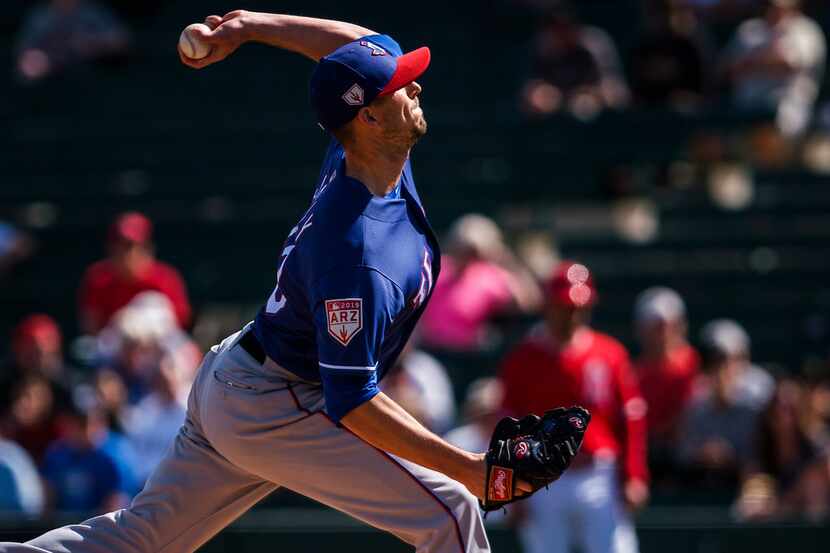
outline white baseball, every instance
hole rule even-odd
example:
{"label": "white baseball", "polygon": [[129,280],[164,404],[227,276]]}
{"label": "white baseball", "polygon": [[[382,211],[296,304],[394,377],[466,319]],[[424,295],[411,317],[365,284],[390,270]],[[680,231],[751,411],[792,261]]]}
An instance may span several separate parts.
{"label": "white baseball", "polygon": [[194,23],[186,27],[182,32],[179,39],[179,46],[182,52],[187,58],[194,59],[200,59],[204,58],[210,54],[212,47],[201,40],[200,35],[193,31],[198,28],[199,30],[210,33],[211,29],[208,26],[200,23]]}

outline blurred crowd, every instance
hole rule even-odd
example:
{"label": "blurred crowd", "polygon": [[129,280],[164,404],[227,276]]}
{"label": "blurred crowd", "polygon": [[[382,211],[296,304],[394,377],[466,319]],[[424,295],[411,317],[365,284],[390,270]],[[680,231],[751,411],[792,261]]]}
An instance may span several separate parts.
{"label": "blurred crowd", "polygon": [[[609,112],[646,111],[697,119],[698,128],[666,166],[627,159],[609,169],[605,183],[611,195],[627,197],[641,193],[645,187],[685,189],[695,182],[707,181],[714,202],[730,210],[745,207],[754,190],[753,170],[805,169],[816,174],[830,174],[830,101],[821,93],[827,66],[827,4],[818,0],[642,0],[637,29],[619,42],[602,28],[581,21],[579,3],[562,0],[519,0],[539,24],[529,47],[532,60],[519,92],[519,109],[528,121],[543,124],[553,116],[590,122]],[[732,124],[724,130],[705,118],[716,115]]]}
{"label": "blurred crowd", "polygon": [[[590,268],[578,261],[554,260],[545,275],[529,269],[533,264],[512,252],[497,223],[481,214],[468,214],[458,219],[447,234],[442,273],[418,331],[381,387],[428,427],[464,449],[483,451],[500,416],[542,412],[556,405],[587,405],[594,416],[581,453],[570,470],[556,485],[494,519],[517,525],[527,552],[563,551],[576,542],[586,551],[638,551],[631,516],[650,502],[729,505],[736,520],[760,520],[799,517],[822,520],[830,511],[830,379],[771,372],[752,361],[750,335],[736,320],[720,319],[701,324],[697,340],[689,339],[686,306],[679,292],[659,285],[643,291],[631,307],[631,325],[638,342],[633,356],[620,340],[591,326],[591,311],[602,308],[601,288]],[[154,256],[152,221],[138,212],[120,214],[107,232],[107,256],[89,267],[78,286],[79,326],[84,330],[83,367],[70,365],[61,328],[48,314],[34,313],[19,321],[11,337],[10,354],[0,373],[0,511],[34,516],[66,511],[98,512],[126,505],[156,466],[185,418],[186,398],[202,353],[187,332],[193,318],[185,286],[177,271]],[[455,356],[499,352],[496,367],[464,367],[464,376],[449,368]],[[463,403],[457,405],[457,377],[470,377]],[[505,331],[518,319],[526,322],[518,335]]]}
{"label": "blurred crowd", "polygon": [[[771,371],[752,359],[751,337],[737,320],[690,321],[682,293],[655,282],[630,305],[633,349],[592,325],[591,313],[602,308],[602,284],[580,260],[560,260],[554,251],[531,259],[512,249],[497,223],[481,214],[467,214],[456,221],[445,238],[442,271],[417,333],[381,386],[427,427],[462,447],[483,452],[499,417],[543,411],[557,405],[583,404],[594,416],[581,454],[562,481],[497,518],[517,526],[528,553],[563,551],[576,542],[585,553],[638,550],[631,516],[649,503],[727,504],[736,519],[827,518],[830,507],[830,379],[826,374]],[[184,281],[176,269],[158,259],[153,246],[153,224],[145,215],[133,212],[121,214],[107,231],[106,257],[90,266],[77,286],[79,339],[73,339],[73,356],[60,326],[48,313],[32,313],[16,323],[0,373],[0,512],[43,517],[58,511],[100,512],[125,505],[152,472],[184,419],[186,398],[202,353],[190,334],[195,320]],[[633,48],[623,52],[604,30],[585,24],[564,3],[524,1],[543,14],[532,42],[533,66],[518,95],[523,113],[535,120],[563,112],[587,121],[604,111],[643,107],[691,112],[717,104],[767,115],[770,123],[755,130],[751,140],[767,161],[776,159],[782,141],[796,140],[821,122],[816,104],[826,61],[826,36],[798,0],[651,0],[644,3],[645,22]],[[53,0],[33,9],[19,33],[15,68],[22,82],[33,83],[86,64],[124,59],[130,52],[131,34],[121,17],[125,8],[86,0]],[[35,252],[37,245],[26,233],[0,221],[0,273]],[[708,164],[724,157],[722,137],[700,136],[690,146],[691,156]],[[499,352],[495,366],[469,366],[481,352]],[[722,24],[731,27],[726,46],[719,48],[713,35]],[[457,360],[466,361],[464,390],[459,393]]]}
{"label": "blurred crowd", "polygon": [[102,63],[122,60],[128,54],[131,38],[128,29],[118,16],[107,5],[87,0],[51,0],[35,6],[27,15],[19,32],[16,48],[16,70],[19,77],[24,83],[33,83],[88,62]]}
{"label": "blurred crowd", "polygon": [[[827,39],[817,15],[827,18],[827,5],[820,0],[639,0],[629,35],[614,37],[605,30],[580,19],[585,6],[571,0],[505,0],[511,13],[529,13],[537,28],[527,36],[528,67],[518,93],[519,110],[531,121],[543,120],[561,113],[588,122],[611,110],[663,110],[684,114],[729,113],[753,122],[727,133],[703,130],[688,145],[690,161],[706,165],[748,158],[759,165],[774,168],[795,164],[830,173],[830,102],[820,96],[827,58]],[[131,27],[156,10],[159,2],[128,2],[124,0],[46,0],[29,8],[17,31],[14,50],[16,79],[25,86],[45,82],[60,73],[86,71],[97,66],[124,66],[136,53]],[[615,189],[630,187],[625,181],[635,169],[623,165],[610,176]],[[597,1],[581,3],[595,10]]]}
{"label": "blurred crowd", "polygon": [[[531,68],[520,94],[521,109],[533,119],[563,111],[586,121],[605,110],[633,107],[666,108],[690,113],[706,106],[726,104],[739,111],[771,113],[784,136],[798,136],[810,126],[826,63],[826,37],[820,25],[808,15],[811,0],[642,0],[636,36],[621,48],[604,29],[581,22],[576,3],[565,0],[515,0],[511,3],[534,15],[539,27],[530,42]],[[30,8],[18,32],[15,49],[16,73],[23,83],[36,83],[61,72],[95,64],[121,62],[130,58],[133,37],[127,21],[154,10],[156,2],[141,3],[143,8],[121,0],[46,0]],[[716,36],[725,25],[732,31],[725,41]]]}
{"label": "blurred crowd", "polygon": [[[481,337],[492,336],[505,326],[505,312],[531,320],[525,334],[505,342],[493,375],[480,378],[469,384],[459,425],[446,434],[447,439],[470,450],[485,450],[493,427],[501,416],[543,412],[553,406],[579,404],[589,407],[594,417],[575,465],[554,485],[511,510],[507,519],[518,527],[526,552],[566,552],[574,543],[587,552],[639,550],[631,516],[649,503],[728,506],[736,520],[826,519],[830,511],[830,372],[818,371],[808,378],[779,369],[769,370],[752,361],[750,336],[738,321],[724,318],[701,323],[696,341],[690,338],[686,304],[678,291],[658,284],[641,292],[631,307],[631,325],[637,342],[633,356],[618,339],[592,327],[591,311],[601,308],[601,289],[587,265],[561,259],[548,274],[535,279],[507,249],[494,223],[479,215],[466,215],[452,228],[444,265],[452,269],[441,273],[421,328],[421,343],[440,358],[449,350],[457,352],[489,347],[486,340],[474,341],[448,329],[432,334],[430,319],[438,317],[447,325],[457,324]],[[403,382],[395,382],[388,393],[409,398],[408,407],[417,413],[426,411],[433,385],[421,383],[416,391]],[[421,417],[422,422],[440,433],[443,422]],[[475,247],[479,239],[495,248]]]}
{"label": "blurred crowd", "polygon": [[18,323],[11,337],[10,358],[2,364],[0,381],[0,510],[43,516],[54,511],[96,512],[115,509],[126,504],[142,486],[184,421],[186,396],[202,354],[184,329],[189,324],[190,308],[183,281],[176,270],[155,258],[152,243],[152,223],[141,213],[125,213],[114,221],[107,236],[108,257],[90,266],[78,288],[79,319],[88,349],[83,369],[68,364],[64,337],[56,321],[46,313],[31,314]]}
{"label": "blurred crowd", "polygon": [[716,19],[729,13],[715,9],[731,2],[698,2],[691,0],[649,0],[643,3],[643,26],[633,45],[623,58],[610,35],[601,29],[581,22],[573,9],[565,2],[540,3],[543,16],[534,40],[532,73],[522,90],[521,105],[527,116],[540,118],[563,110],[580,119],[591,119],[604,109],[621,109],[629,106],[658,107],[689,112],[706,106],[725,102],[740,111],[772,114],[781,132],[788,136],[798,135],[808,128],[824,73],[826,58],[826,38],[820,26],[803,11],[801,0],[767,0],[748,2],[731,14],[737,26],[725,46],[719,49],[710,28]]}

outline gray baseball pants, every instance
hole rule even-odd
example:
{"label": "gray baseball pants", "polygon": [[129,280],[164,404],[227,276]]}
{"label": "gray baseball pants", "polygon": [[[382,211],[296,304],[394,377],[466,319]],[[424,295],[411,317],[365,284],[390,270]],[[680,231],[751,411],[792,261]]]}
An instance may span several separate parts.
{"label": "gray baseball pants", "polygon": [[130,507],[51,531],[24,544],[0,543],[1,553],[182,553],[194,551],[279,486],[283,486],[346,513],[377,528],[387,531],[415,547],[418,553],[485,553],[490,551],[476,499],[461,484],[444,475],[409,462],[372,447],[342,427],[336,426],[324,412],[321,386],[302,381],[268,359],[263,367],[236,344],[242,333],[237,333],[211,349],[204,358],[189,398],[187,419],[169,451]]}

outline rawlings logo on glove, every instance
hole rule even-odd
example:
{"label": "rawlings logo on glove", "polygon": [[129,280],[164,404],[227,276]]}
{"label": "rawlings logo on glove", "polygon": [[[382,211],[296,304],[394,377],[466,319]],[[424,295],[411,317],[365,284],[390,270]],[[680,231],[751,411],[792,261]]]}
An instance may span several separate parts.
{"label": "rawlings logo on glove", "polygon": [[[494,510],[514,501],[527,498],[538,490],[557,480],[568,467],[578,452],[591,417],[586,409],[575,406],[567,409],[561,407],[548,411],[541,417],[531,414],[519,420],[509,417],[502,419],[495,428],[486,457],[487,463],[487,498],[481,505],[485,511]],[[532,492],[521,496],[515,494],[516,480],[526,481],[532,488]]]}
{"label": "rawlings logo on glove", "polygon": [[513,482],[513,470],[505,468],[492,466],[490,469],[491,474],[490,479],[490,486],[488,489],[488,500],[493,501],[505,501],[509,500],[512,494]]}

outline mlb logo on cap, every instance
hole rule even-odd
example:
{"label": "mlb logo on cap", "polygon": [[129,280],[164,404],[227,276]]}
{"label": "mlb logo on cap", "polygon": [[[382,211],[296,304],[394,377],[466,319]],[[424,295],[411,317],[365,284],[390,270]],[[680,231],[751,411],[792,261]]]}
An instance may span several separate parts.
{"label": "mlb logo on cap", "polygon": [[356,83],[343,95],[343,100],[348,104],[354,106],[362,106],[364,103],[364,91],[362,87]]}
{"label": "mlb logo on cap", "polygon": [[367,47],[372,49],[372,56],[381,56],[386,55],[386,50],[379,46],[373,43],[368,41],[362,40],[360,42],[361,46]]}
{"label": "mlb logo on cap", "polygon": [[397,43],[386,35],[375,35],[350,42],[320,60],[311,78],[310,89],[311,102],[317,114],[320,124],[327,129],[336,129],[352,120],[361,108],[371,103],[375,98],[393,93],[419,78],[428,67],[430,60],[430,50],[424,46],[404,55]]}

